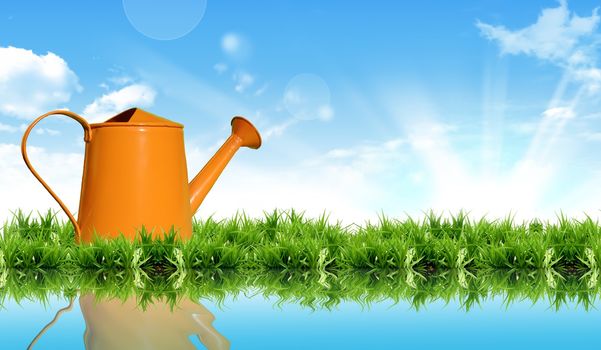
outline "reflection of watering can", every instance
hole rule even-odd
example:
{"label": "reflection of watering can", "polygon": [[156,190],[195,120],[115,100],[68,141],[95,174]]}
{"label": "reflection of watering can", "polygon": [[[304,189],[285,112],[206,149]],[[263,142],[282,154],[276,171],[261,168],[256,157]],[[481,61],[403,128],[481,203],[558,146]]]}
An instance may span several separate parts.
{"label": "reflection of watering can", "polygon": [[145,310],[141,310],[135,299],[131,298],[124,302],[119,300],[97,301],[93,295],[85,295],[80,297],[80,305],[86,324],[86,330],[84,336],[85,347],[89,350],[100,349],[192,349],[196,348],[187,336],[196,335],[208,350],[230,349],[230,342],[211,325],[215,318],[212,313],[203,306],[188,299],[181,300],[172,309],[167,302],[155,301],[148,305]]}
{"label": "reflection of watering can", "polygon": [[[89,124],[77,114],[64,110],[51,111],[37,118],[27,129],[23,137],[21,149],[26,165],[64,210],[74,226],[78,241],[91,242],[95,230],[102,237],[117,237],[120,232],[132,240],[142,225],[153,232],[154,237],[162,235],[161,229],[167,231],[173,226],[181,238],[189,238],[192,234],[191,218],[229,161],[240,147],[260,148],[261,142],[260,135],[253,125],[242,117],[233,117],[232,122],[232,134],[217,152],[188,185],[188,179],[183,136],[183,126],[134,107],[113,117],[103,123]],[[78,222],[59,198],[42,179],[29,162],[26,150],[27,139],[34,126],[45,117],[58,114],[68,116],[80,123],[84,129],[85,154]]]}
{"label": "reflection of watering can", "polygon": [[[94,295],[87,294],[79,298],[80,307],[86,324],[86,329],[84,335],[85,348],[89,350],[100,349],[192,349],[196,348],[188,337],[192,335],[197,336],[202,344],[209,350],[221,350],[230,348],[230,342],[211,325],[215,318],[211,312],[202,305],[186,298],[172,307],[166,302],[156,299],[143,310],[138,306],[135,298],[130,298],[125,301],[117,300],[96,300]],[[72,298],[69,306],[60,310],[52,321],[42,329],[29,345],[28,349],[33,349],[40,338],[55,324],[62,313],[71,310],[73,303]]]}

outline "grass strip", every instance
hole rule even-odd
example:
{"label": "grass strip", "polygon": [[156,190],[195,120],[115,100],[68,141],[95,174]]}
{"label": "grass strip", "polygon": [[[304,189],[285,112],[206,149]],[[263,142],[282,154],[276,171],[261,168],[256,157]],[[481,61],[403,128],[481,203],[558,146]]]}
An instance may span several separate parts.
{"label": "grass strip", "polygon": [[33,299],[44,302],[51,295],[73,296],[84,293],[94,293],[100,298],[127,298],[135,295],[142,306],[156,298],[166,299],[173,303],[184,297],[222,301],[228,296],[244,293],[258,293],[276,297],[281,302],[293,302],[310,307],[332,307],[345,300],[368,304],[386,299],[409,301],[416,310],[432,301],[458,299],[463,307],[468,310],[485,298],[500,296],[509,304],[516,300],[547,301],[556,308],[574,302],[588,309],[594,304],[601,290],[598,261],[601,257],[600,225],[589,218],[579,221],[560,216],[556,224],[537,220],[516,224],[512,219],[472,221],[462,212],[448,219],[431,213],[419,222],[410,218],[402,221],[382,216],[377,223],[342,227],[339,223],[331,223],[325,215],[311,220],[295,210],[268,212],[263,218],[253,219],[241,214],[220,222],[211,218],[193,223],[194,237],[184,242],[177,240],[174,232],[167,232],[162,239],[153,239],[144,229],[133,243],[123,237],[112,240],[97,239],[91,244],[74,244],[72,225],[58,221],[50,211],[36,219],[17,210],[13,219],[3,225],[0,241],[0,306],[8,300]]}
{"label": "grass strip", "polygon": [[446,220],[432,212],[419,222],[410,218],[402,221],[381,216],[378,222],[343,227],[340,223],[331,223],[325,215],[312,220],[295,210],[269,212],[262,218],[252,219],[243,214],[219,221],[210,218],[193,223],[194,236],[186,242],[175,239],[175,232],[165,232],[163,239],[152,239],[150,234],[143,229],[133,243],[122,237],[113,240],[97,239],[90,244],[76,245],[73,239],[73,229],[70,223],[59,222],[51,211],[34,219],[18,210],[13,219],[3,225],[0,241],[0,268],[62,271],[91,270],[95,271],[137,269],[146,274],[169,274],[182,269],[192,270],[207,269],[311,271],[326,271],[334,273],[358,270],[389,270],[410,269],[423,273],[462,268],[468,271],[495,270],[553,269],[563,274],[580,273],[596,269],[601,258],[601,226],[590,218],[580,221],[560,216],[557,223],[542,222],[535,219],[529,222],[517,223],[511,219],[471,221],[463,212]]}

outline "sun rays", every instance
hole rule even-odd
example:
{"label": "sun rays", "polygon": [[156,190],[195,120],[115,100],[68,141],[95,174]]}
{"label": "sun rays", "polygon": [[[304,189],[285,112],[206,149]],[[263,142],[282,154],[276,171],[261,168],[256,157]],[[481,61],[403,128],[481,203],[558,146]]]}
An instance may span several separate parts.
{"label": "sun rays", "polygon": [[[458,140],[466,135],[465,127],[443,122],[443,116],[436,111],[440,108],[429,98],[410,98],[401,94],[389,100],[394,101],[413,101],[400,108],[395,102],[389,105],[388,111],[399,123],[417,162],[416,167],[424,166],[430,177],[431,192],[422,194],[428,197],[428,207],[436,211],[450,213],[466,210],[475,216],[486,215],[493,217],[503,217],[511,213],[518,219],[530,219],[537,217],[552,219],[562,208],[555,203],[547,203],[547,194],[559,185],[556,180],[558,174],[563,171],[561,165],[571,157],[577,156],[574,150],[562,149],[561,136],[566,126],[574,116],[574,111],[582,99],[582,90],[579,90],[567,104],[551,101],[548,108],[539,115],[537,125],[526,146],[520,149],[515,161],[504,165],[500,160],[508,150],[507,145],[513,141],[506,133],[505,112],[483,114],[480,131],[480,146],[477,142],[469,147],[482,147],[481,153],[487,152],[493,156],[473,157],[474,151],[460,146]],[[504,99],[490,98],[493,103],[508,103]],[[563,96],[556,95],[554,99],[563,100]],[[501,129],[490,128],[486,126],[494,126]],[[559,85],[557,90],[564,90]],[[426,102],[427,106],[418,105]]]}
{"label": "sun rays", "polygon": [[[597,56],[592,42],[600,19],[595,9],[589,17],[580,17],[569,10],[567,1],[561,1],[558,7],[543,10],[533,24],[520,29],[509,29],[501,25],[492,25],[477,21],[476,25],[485,40],[498,44],[498,52],[485,74],[480,114],[471,118],[468,122],[451,121],[445,112],[449,109],[429,96],[428,89],[415,89],[410,93],[397,91],[388,95],[387,112],[398,124],[416,160],[416,167],[423,166],[430,177],[431,190],[423,195],[428,197],[429,208],[450,213],[464,209],[476,216],[485,215],[500,217],[512,214],[518,219],[530,220],[535,217],[553,220],[563,210],[577,215],[586,212],[594,217],[599,212],[593,200],[574,201],[576,192],[583,196],[601,194],[601,188],[592,181],[575,181],[582,175],[570,169],[569,163],[586,162],[576,143],[578,135],[575,124],[589,123],[582,116],[591,112],[601,76],[596,66]],[[537,111],[530,109],[528,120],[535,120],[531,131],[521,134],[519,141],[511,127],[518,116],[509,106],[519,101],[528,101],[527,96],[517,96],[508,75],[512,57],[518,55],[528,56],[546,65],[559,68],[556,84],[546,104],[541,104]],[[589,165],[588,174],[596,173]],[[467,137],[474,142],[462,143]],[[569,203],[563,199],[572,198]]]}

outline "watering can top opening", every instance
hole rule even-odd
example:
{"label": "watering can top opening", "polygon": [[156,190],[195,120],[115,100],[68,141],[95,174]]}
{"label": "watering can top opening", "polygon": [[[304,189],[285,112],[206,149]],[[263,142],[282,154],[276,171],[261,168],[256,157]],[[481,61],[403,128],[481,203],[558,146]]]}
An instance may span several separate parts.
{"label": "watering can top opening", "polygon": [[[153,127],[166,127],[183,128],[183,125],[158,116],[138,108],[131,108],[120,113],[104,122],[90,124],[90,128],[113,127],[127,127],[138,126]],[[234,134],[238,135],[244,141],[243,146],[255,149],[259,148],[262,142],[260,135],[254,126],[249,121],[242,117],[237,116],[232,119],[231,123]]]}
{"label": "watering can top opening", "polygon": [[90,124],[91,128],[110,127],[146,126],[151,127],[168,127],[183,128],[183,125],[158,116],[138,108],[130,108],[103,122]]}

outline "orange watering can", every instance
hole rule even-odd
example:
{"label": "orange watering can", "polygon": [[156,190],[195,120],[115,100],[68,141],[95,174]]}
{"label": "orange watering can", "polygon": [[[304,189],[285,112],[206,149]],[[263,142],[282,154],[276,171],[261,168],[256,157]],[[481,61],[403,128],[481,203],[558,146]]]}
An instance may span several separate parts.
{"label": "orange watering can", "polygon": [[[24,133],[21,148],[24,161],[30,170],[63,209],[73,224],[78,242],[90,242],[95,234],[109,238],[122,234],[132,240],[143,225],[155,237],[162,237],[164,231],[168,231],[172,228],[178,232],[179,238],[186,239],[192,236],[192,217],[229,161],[240,147],[260,148],[261,138],[255,127],[243,117],[234,117],[231,122],[232,134],[189,184],[188,178],[182,125],[157,116],[137,108],[131,108],[102,123],[90,124],[81,116],[66,110],[51,111],[35,119]],[[26,145],[29,134],[39,121],[49,116],[59,114],[68,116],[81,124],[84,130],[85,152],[79,210],[77,222],[66,206],[33,168],[27,156]]]}

